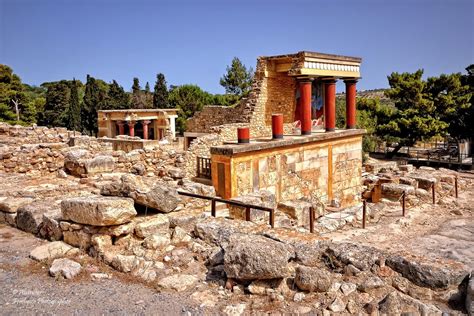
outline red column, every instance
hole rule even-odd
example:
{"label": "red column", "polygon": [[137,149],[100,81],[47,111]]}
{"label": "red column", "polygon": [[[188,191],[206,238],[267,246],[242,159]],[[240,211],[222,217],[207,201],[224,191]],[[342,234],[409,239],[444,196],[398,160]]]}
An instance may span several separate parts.
{"label": "red column", "polygon": [[250,141],[250,135],[249,128],[247,127],[240,127],[238,128],[237,129],[238,139],[238,143],[249,143]]}
{"label": "red column", "polygon": [[148,134],[148,125],[152,122],[149,120],[145,120],[141,122],[143,127],[143,139],[147,140],[149,135]]}
{"label": "red column", "polygon": [[325,84],[324,108],[325,116],[325,126],[326,132],[335,131],[335,123],[336,113],[335,109],[336,101],[336,83],[335,79],[330,81],[326,81]]}
{"label": "red column", "polygon": [[300,91],[301,116],[301,135],[311,135],[312,128],[311,115],[311,81],[303,81],[299,83]]}
{"label": "red column", "polygon": [[117,121],[116,124],[118,125],[119,131],[119,135],[124,135],[125,131],[124,133],[124,122],[122,121]]}
{"label": "red column", "polygon": [[272,114],[272,138],[275,139],[282,139],[283,137],[283,114]]}
{"label": "red column", "polygon": [[345,82],[344,80],[346,87],[346,128],[348,129],[352,129],[356,128],[356,86],[357,80],[346,80]]}
{"label": "red column", "polygon": [[134,137],[135,133],[134,134],[134,129],[136,122],[134,121],[130,121],[128,122],[129,130],[129,136]]}

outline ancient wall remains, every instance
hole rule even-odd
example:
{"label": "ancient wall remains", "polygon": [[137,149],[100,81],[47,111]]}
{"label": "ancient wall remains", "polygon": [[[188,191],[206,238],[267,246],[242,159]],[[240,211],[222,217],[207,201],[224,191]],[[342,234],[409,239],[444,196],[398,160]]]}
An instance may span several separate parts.
{"label": "ancient wall remains", "polygon": [[219,148],[212,154],[212,164],[213,184],[219,195],[229,198],[244,195],[261,190],[265,190],[275,194],[277,201],[287,201],[299,199],[303,197],[316,197],[324,203],[337,198],[343,206],[349,206],[357,202],[361,187],[362,157],[362,140],[360,135],[334,138],[325,140],[280,146],[269,149],[254,150],[232,154],[218,154]]}

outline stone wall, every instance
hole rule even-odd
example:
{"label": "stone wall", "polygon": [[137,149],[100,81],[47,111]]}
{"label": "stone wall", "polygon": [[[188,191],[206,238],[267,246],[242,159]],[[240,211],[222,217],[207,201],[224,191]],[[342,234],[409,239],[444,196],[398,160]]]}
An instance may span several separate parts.
{"label": "stone wall", "polygon": [[277,201],[287,201],[299,199],[304,197],[312,199],[316,198],[323,202],[328,202],[334,199],[338,199],[342,206],[349,206],[358,202],[361,191],[362,153],[361,136],[353,136],[343,138],[309,142],[293,146],[283,146],[228,155],[212,154],[213,182],[216,189],[223,185],[219,183],[217,172],[217,164],[223,163],[225,172],[225,199],[243,195],[262,190],[275,194]]}
{"label": "stone wall", "polygon": [[0,123],[0,142],[4,145],[6,137],[15,137],[15,144],[25,144],[50,143],[69,142],[69,137],[74,134],[78,136],[82,134],[78,132],[69,131],[65,128],[60,127],[54,128],[50,128],[38,126],[25,127],[18,125],[13,126],[5,123]]}

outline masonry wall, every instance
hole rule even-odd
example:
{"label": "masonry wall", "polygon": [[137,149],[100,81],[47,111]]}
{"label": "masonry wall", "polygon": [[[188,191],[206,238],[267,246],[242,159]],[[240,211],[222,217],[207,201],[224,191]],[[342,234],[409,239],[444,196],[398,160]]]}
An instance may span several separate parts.
{"label": "masonry wall", "polygon": [[271,118],[273,113],[279,113],[283,114],[284,123],[290,123],[294,122],[294,114],[296,106],[296,101],[295,97],[296,89],[296,80],[292,77],[282,76],[280,77],[271,77],[266,79],[267,85],[266,94],[272,97],[267,98],[264,106],[265,110],[265,125],[271,125]]}
{"label": "masonry wall", "polygon": [[225,174],[225,199],[251,193],[260,190],[266,190],[275,194],[277,201],[287,201],[294,200],[304,197],[316,197],[324,203],[336,198],[340,200],[342,206],[349,206],[358,201],[361,187],[362,157],[362,139],[359,135],[340,139],[307,143],[302,145],[279,147],[267,150],[248,152],[232,156],[212,155],[212,165],[213,183],[217,191],[220,185],[218,177],[218,163],[224,164]]}

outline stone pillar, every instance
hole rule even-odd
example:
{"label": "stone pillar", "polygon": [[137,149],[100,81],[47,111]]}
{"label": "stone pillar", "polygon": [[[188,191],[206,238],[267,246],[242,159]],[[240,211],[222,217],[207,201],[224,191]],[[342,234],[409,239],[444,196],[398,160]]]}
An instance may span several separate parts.
{"label": "stone pillar", "polygon": [[149,120],[145,120],[141,122],[143,127],[143,139],[146,140],[147,140],[149,136],[148,134],[149,130],[148,129],[148,125],[152,122]]}
{"label": "stone pillar", "polygon": [[119,135],[123,135],[125,134],[124,129],[124,124],[126,124],[122,121],[117,121],[116,124],[118,125],[119,131]]}
{"label": "stone pillar", "polygon": [[299,82],[300,93],[301,115],[301,135],[311,135],[312,130],[311,111],[311,81],[303,81]]}
{"label": "stone pillar", "polygon": [[346,128],[348,129],[352,129],[356,128],[356,86],[357,80],[345,80],[346,92]]}
{"label": "stone pillar", "polygon": [[324,105],[325,125],[326,132],[330,132],[335,130],[336,112],[336,80],[331,80],[324,83],[325,87]]}
{"label": "stone pillar", "polygon": [[170,116],[169,119],[169,126],[173,140],[176,136],[175,119],[176,117],[174,116]]}
{"label": "stone pillar", "polygon": [[129,127],[129,136],[133,137],[135,136],[134,129],[136,122],[134,121],[130,121],[127,123]]}

